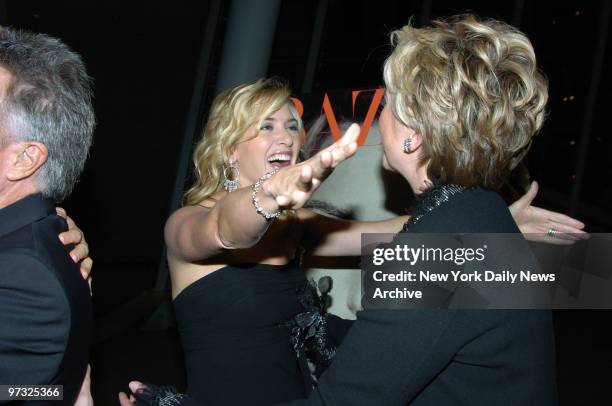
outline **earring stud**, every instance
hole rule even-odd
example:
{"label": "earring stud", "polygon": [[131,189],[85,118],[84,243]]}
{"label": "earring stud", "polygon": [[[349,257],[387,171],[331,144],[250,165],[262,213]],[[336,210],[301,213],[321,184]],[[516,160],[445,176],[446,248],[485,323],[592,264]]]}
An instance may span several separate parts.
{"label": "earring stud", "polygon": [[410,138],[406,138],[404,141],[403,149],[405,153],[410,153],[411,151],[412,143],[412,139]]}

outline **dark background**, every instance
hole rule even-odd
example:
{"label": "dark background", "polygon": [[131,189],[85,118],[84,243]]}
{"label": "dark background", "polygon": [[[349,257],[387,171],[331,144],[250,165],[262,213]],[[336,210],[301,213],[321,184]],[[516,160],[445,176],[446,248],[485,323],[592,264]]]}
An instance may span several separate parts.
{"label": "dark background", "polygon": [[[173,328],[167,329],[167,313],[157,307],[167,296],[154,290],[163,256],[163,225],[170,212],[180,156],[190,109],[200,123],[213,97],[230,1],[57,1],[1,0],[0,17],[3,24],[57,36],[81,54],[95,83],[95,107],[99,123],[89,161],[79,184],[64,206],[86,234],[94,260],[94,303],[98,327],[92,360],[95,403],[109,405],[131,377],[185,386],[181,352]],[[593,232],[612,231],[612,138],[608,125],[612,87],[609,35],[610,2],[569,0],[564,2],[520,1],[393,0],[327,1],[321,42],[311,87],[305,83],[306,67],[319,1],[283,0],[281,6],[268,74],[287,77],[296,93],[379,87],[382,83],[381,65],[390,51],[388,33],[412,20],[417,26],[434,17],[468,11],[506,21],[520,27],[533,42],[540,65],[550,80],[549,116],[530,153],[528,164],[532,177],[540,182],[541,190],[536,204],[576,216]],[[559,390],[562,404],[593,404],[611,398],[608,387],[612,377],[610,314],[606,311],[556,311]],[[200,77],[203,93],[194,96],[200,53],[208,39],[210,57]]]}

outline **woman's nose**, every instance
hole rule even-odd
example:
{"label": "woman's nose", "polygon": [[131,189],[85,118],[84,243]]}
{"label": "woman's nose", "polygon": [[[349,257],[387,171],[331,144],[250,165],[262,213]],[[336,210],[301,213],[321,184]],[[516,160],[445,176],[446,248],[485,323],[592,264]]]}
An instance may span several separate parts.
{"label": "woman's nose", "polygon": [[278,142],[287,146],[289,147],[293,146],[294,138],[290,131],[286,129],[282,129],[278,137]]}

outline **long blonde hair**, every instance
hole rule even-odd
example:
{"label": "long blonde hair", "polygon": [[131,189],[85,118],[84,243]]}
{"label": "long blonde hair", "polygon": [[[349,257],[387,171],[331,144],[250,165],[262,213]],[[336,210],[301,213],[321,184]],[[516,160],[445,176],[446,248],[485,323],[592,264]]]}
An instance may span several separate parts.
{"label": "long blonde hair", "polygon": [[290,98],[291,91],[285,82],[276,78],[258,79],[252,83],[240,85],[225,91],[216,97],[212,104],[207,123],[193,153],[196,180],[193,186],[184,194],[183,205],[197,205],[222,189],[224,168],[229,162],[229,158],[235,146],[249,128],[260,124],[264,119],[288,104],[291,112],[301,129],[301,121],[296,112]]}

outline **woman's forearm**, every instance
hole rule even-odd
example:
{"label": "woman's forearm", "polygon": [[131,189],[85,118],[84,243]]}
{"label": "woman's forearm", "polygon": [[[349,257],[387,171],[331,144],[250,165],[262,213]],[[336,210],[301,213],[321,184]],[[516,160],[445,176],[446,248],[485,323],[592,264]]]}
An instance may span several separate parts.
{"label": "woman's forearm", "polygon": [[303,215],[304,219],[306,233],[304,237],[303,245],[306,250],[308,255],[317,256],[357,256],[361,255],[361,235],[367,233],[388,234],[390,238],[401,230],[403,225],[409,218],[409,216],[400,216],[385,220],[379,221],[351,221],[332,218],[312,213],[313,214]]}
{"label": "woman's forearm", "polygon": [[[257,243],[265,233],[271,221],[267,220],[263,215],[257,212],[252,200],[252,191],[251,187],[243,187],[223,197],[214,207],[211,214],[215,215],[217,226],[217,236],[223,247],[227,249],[241,249],[251,247]],[[274,198],[266,194],[262,187],[257,193],[258,204],[262,209],[268,213],[273,213],[278,211],[279,207]]]}

